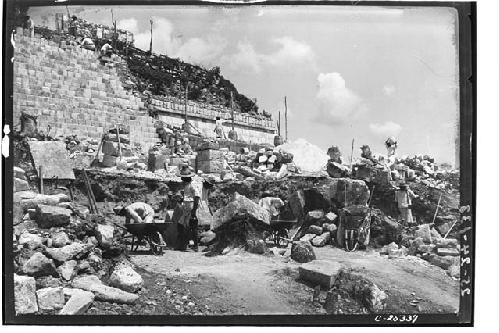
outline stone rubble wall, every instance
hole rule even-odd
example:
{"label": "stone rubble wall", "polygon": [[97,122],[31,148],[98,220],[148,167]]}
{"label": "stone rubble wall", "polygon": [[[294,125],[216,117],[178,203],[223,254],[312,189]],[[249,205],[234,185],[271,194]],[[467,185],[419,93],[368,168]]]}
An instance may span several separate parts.
{"label": "stone rubble wall", "polygon": [[[38,116],[38,129],[46,132],[50,124],[50,136],[71,135],[100,139],[103,133],[118,124],[130,127],[130,139],[132,144],[140,144],[144,151],[160,141],[154,125],[157,120],[149,116],[148,108],[140,97],[125,89],[121,72],[125,62],[115,55],[113,60],[119,62],[117,67],[112,63],[102,65],[97,58],[97,54],[77,46],[67,45],[64,41],[60,44],[37,37],[31,38],[17,34],[14,58],[14,84],[13,111],[14,127],[18,124],[22,112]],[[235,114],[235,127],[241,140],[253,143],[273,143],[274,129],[272,121],[241,114]],[[188,115],[191,123],[206,136],[214,138],[215,117],[219,116],[223,119],[230,119],[230,113],[228,109],[209,107],[188,102]],[[179,126],[183,123],[184,102],[155,97],[150,102],[149,109],[160,109],[159,119],[166,123]],[[226,126],[226,135],[230,128],[229,122]]]}

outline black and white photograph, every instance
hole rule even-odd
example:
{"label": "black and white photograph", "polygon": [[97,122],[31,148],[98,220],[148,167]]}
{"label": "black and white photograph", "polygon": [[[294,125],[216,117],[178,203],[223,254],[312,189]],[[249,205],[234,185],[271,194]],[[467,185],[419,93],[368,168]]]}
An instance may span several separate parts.
{"label": "black and white photograph", "polygon": [[475,2],[379,2],[361,1],[241,3],[175,2],[19,1],[4,1],[4,56],[3,178],[4,324],[114,325],[372,325],[411,326],[438,324],[470,326],[473,322],[476,183]]}

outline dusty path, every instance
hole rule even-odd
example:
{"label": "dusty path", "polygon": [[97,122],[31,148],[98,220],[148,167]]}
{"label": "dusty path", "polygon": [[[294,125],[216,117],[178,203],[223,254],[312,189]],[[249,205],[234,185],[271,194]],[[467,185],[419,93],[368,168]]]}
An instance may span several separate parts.
{"label": "dusty path", "polygon": [[[238,251],[223,256],[207,257],[201,252],[188,252],[166,251],[163,256],[133,255],[131,261],[146,270],[171,276],[179,276],[195,279],[202,276],[212,277],[217,284],[217,288],[224,292],[217,293],[220,302],[228,303],[230,309],[228,314],[278,314],[323,313],[322,309],[314,306],[309,300],[312,295],[312,289],[296,279],[286,279],[278,273],[285,271],[297,271],[299,264],[288,258],[250,254],[244,251]],[[459,292],[458,282],[451,279],[443,270],[415,257],[408,257],[400,259],[389,259],[374,252],[361,251],[350,253],[331,247],[315,248],[317,259],[336,261],[360,272],[387,293],[391,302],[388,311],[421,312],[439,312],[452,313],[458,309]],[[409,306],[409,301],[419,297],[420,302],[418,307]],[[296,300],[301,297],[301,302]]]}

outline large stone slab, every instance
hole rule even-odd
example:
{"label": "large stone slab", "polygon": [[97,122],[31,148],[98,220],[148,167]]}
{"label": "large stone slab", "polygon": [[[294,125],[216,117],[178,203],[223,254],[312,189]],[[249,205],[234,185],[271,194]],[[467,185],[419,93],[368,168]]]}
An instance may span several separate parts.
{"label": "large stone slab", "polygon": [[79,259],[86,255],[93,247],[93,245],[75,242],[65,246],[61,248],[47,248],[46,251],[47,255],[58,262],[62,263],[71,259]]}
{"label": "large stone slab", "polygon": [[270,223],[270,214],[267,210],[251,200],[242,195],[240,195],[236,192],[232,201],[227,205],[216,211],[214,215],[214,225],[212,229],[215,230],[217,229],[226,223],[232,221],[236,217],[245,215],[269,225]]}
{"label": "large stone slab", "polygon": [[104,285],[97,276],[91,275],[85,276],[79,276],[74,279],[72,283],[72,287],[85,290],[94,293],[96,300],[109,302],[113,302],[123,304],[132,304],[136,302],[139,297],[138,295],[124,291],[120,289]]}
{"label": "large stone slab", "polygon": [[307,234],[311,234],[320,235],[323,233],[323,228],[319,226],[315,225],[310,225],[307,231]]}
{"label": "large stone slab", "polygon": [[73,180],[75,179],[71,162],[64,142],[62,141],[28,141],[35,168],[38,172],[40,166],[42,166],[42,173],[41,177],[45,179],[49,179],[53,178]]}
{"label": "large stone slab", "polygon": [[41,253],[36,251],[24,264],[22,268],[23,273],[27,274],[27,275],[36,277],[43,276],[47,276],[49,275],[54,276],[58,275],[56,268],[53,261]]}
{"label": "large stone slab", "polygon": [[77,315],[84,314],[88,309],[93,302],[95,297],[93,293],[89,291],[87,291],[80,289],[76,289],[64,288],[64,292],[65,296],[69,296],[70,297],[62,309],[59,313],[61,315]]}
{"label": "large stone slab", "polygon": [[38,205],[36,213],[36,221],[41,228],[49,228],[57,226],[64,226],[70,224],[71,215],[72,211],[68,209],[56,206],[42,205]]}
{"label": "large stone slab", "polygon": [[136,292],[143,287],[144,282],[140,274],[138,274],[129,264],[121,263],[116,265],[109,279],[109,285],[130,292]]}
{"label": "large stone slab", "polygon": [[29,209],[36,209],[40,205],[46,205],[55,206],[62,202],[67,202],[71,200],[67,195],[62,193],[53,195],[38,194],[31,191],[22,191],[15,193],[14,198],[14,202],[20,202],[22,208],[26,210]]}
{"label": "large stone slab", "polygon": [[54,288],[50,287],[46,288],[40,289],[36,291],[38,303],[39,310],[57,310],[62,309],[65,303],[64,295],[62,287]]}
{"label": "large stone slab", "polygon": [[343,267],[341,264],[335,262],[323,260],[314,260],[299,266],[299,275],[302,280],[307,281],[315,285],[320,285],[323,287],[328,289],[332,287],[335,281],[336,276]]}
{"label": "large stone slab", "polygon": [[363,180],[355,180],[347,178],[333,178],[327,194],[330,199],[345,206],[354,205],[366,205],[369,199],[370,193],[369,188]]}
{"label": "large stone slab", "polygon": [[29,314],[34,313],[38,311],[38,305],[36,295],[36,282],[33,277],[21,276],[14,274],[14,300],[15,310],[16,314]]}
{"label": "large stone slab", "polygon": [[437,250],[437,254],[441,256],[459,256],[459,251],[455,248],[438,248]]}

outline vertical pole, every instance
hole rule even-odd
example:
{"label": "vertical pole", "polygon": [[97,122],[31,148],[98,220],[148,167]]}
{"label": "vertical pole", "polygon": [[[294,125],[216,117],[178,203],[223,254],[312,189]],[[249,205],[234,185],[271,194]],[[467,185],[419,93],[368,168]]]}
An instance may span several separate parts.
{"label": "vertical pole", "polygon": [[232,119],[232,129],[234,132],[234,116],[233,99],[233,93],[231,90],[230,95],[230,104]]}
{"label": "vertical pole", "polygon": [[150,54],[152,54],[152,31],[153,21],[154,20],[150,19]]}
{"label": "vertical pole", "polygon": [[278,110],[278,136],[281,136],[281,112],[282,111]]}
{"label": "vertical pole", "polygon": [[350,163],[350,167],[352,173],[352,160],[353,156],[354,144],[354,137],[352,140],[351,150]]}
{"label": "vertical pole", "polygon": [[184,116],[186,125],[188,122],[188,117],[187,113],[188,105],[188,84],[186,81],[185,98],[185,109]]}
{"label": "vertical pole", "polygon": [[39,169],[39,173],[40,189],[40,194],[44,194],[43,174],[42,176],[43,167],[40,164]]}
{"label": "vertical pole", "polygon": [[284,99],[285,109],[285,141],[288,142],[288,134],[287,117],[287,100],[285,95]]}

